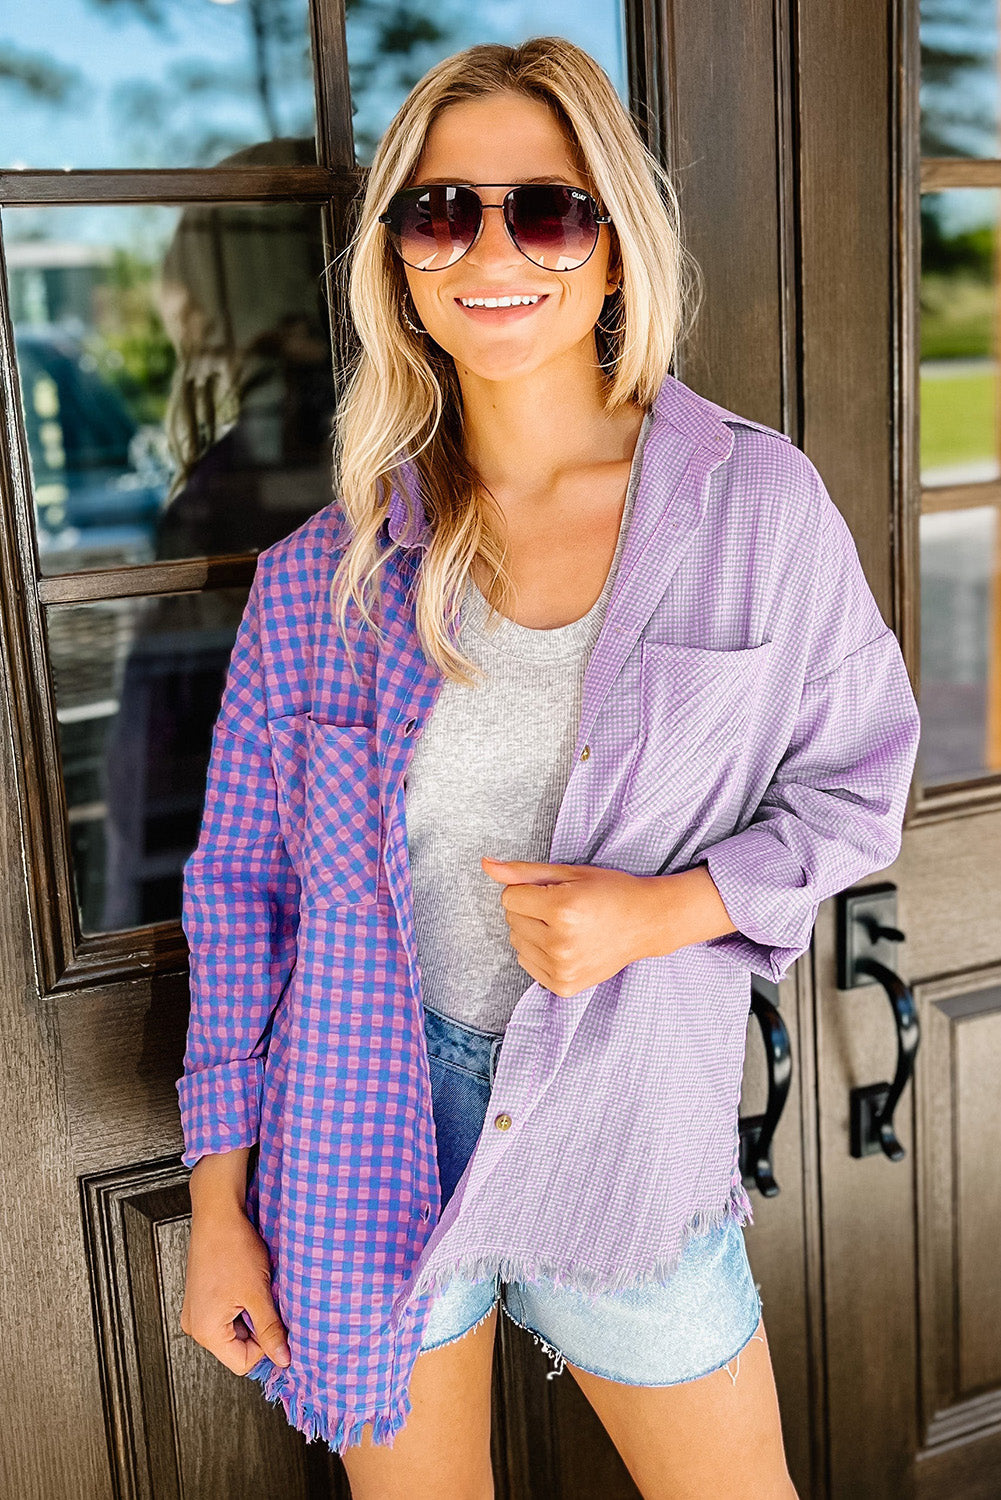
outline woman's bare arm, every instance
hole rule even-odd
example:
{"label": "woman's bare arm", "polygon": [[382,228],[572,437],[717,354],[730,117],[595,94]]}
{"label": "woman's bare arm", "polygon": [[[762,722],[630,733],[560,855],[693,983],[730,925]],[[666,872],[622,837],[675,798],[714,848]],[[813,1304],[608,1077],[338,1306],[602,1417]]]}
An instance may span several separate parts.
{"label": "woman's bare arm", "polygon": [[208,1153],[200,1157],[190,1171],[189,1186],[193,1215],[200,1217],[244,1210],[247,1176],[247,1164],[251,1147],[243,1147],[220,1153]]}

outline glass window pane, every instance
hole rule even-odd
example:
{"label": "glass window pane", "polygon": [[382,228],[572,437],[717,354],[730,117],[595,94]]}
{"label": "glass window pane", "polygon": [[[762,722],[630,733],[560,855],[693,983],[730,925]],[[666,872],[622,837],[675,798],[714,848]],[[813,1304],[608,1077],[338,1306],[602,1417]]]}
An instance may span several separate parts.
{"label": "glass window pane", "polygon": [[585,49],[606,69],[624,104],[629,104],[623,10],[619,2],[581,7],[572,0],[549,4],[543,16],[536,7],[507,3],[470,6],[459,0],[418,0],[406,6],[382,3],[348,6],[346,20],[349,72],[354,114],[354,139],[357,162],[370,166],[380,137],[413,85],[441,59],[478,42],[497,42],[516,45],[535,35],[560,35]]}
{"label": "glass window pane", "polygon": [[315,160],[313,88],[307,0],[46,0],[4,6],[0,51],[0,166],[18,168],[145,168],[213,165],[241,149],[289,137],[302,138],[310,162]]}
{"label": "glass window pane", "polygon": [[921,706],[923,726],[917,772],[925,787],[980,777],[1001,771],[1001,685],[997,665],[1001,634],[1001,532],[993,493],[978,488],[1001,480],[999,425],[997,248],[1001,192],[996,189],[957,189],[923,195],[921,202],[920,384],[920,447],[922,498],[920,533],[921,603]]}
{"label": "glass window pane", "polygon": [[61,766],[65,784],[74,885],[82,930],[86,935],[180,918],[183,863],[197,842],[213,726],[218,713],[230,654],[249,590],[245,587],[156,597],[48,607],[44,616],[54,682]]}
{"label": "glass window pane", "polygon": [[993,158],[1001,155],[999,68],[999,21],[997,0],[920,0],[921,83],[920,88],[920,148],[923,156]]}
{"label": "glass window pane", "polygon": [[985,505],[922,515],[920,526],[921,568],[921,696],[922,732],[919,750],[919,777],[925,786],[974,778],[1001,771],[1001,679],[998,668],[1001,640],[1001,516],[995,505]]}
{"label": "glass window pane", "polygon": [[42,573],[51,574],[160,559],[260,550],[290,532],[331,499],[329,437],[334,405],[330,333],[323,278],[325,256],[317,205],[200,204],[184,208],[105,206],[5,209],[0,219],[4,236]]}
{"label": "glass window pane", "polygon": [[962,483],[992,479],[999,475],[997,347],[998,343],[997,234],[1000,195],[997,189],[958,189],[923,195],[921,202],[920,389],[921,474],[924,486]]}

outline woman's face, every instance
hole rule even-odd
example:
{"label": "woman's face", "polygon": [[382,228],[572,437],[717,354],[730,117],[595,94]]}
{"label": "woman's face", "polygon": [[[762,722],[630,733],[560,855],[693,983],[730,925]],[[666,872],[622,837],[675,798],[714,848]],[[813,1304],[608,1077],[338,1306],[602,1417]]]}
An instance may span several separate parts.
{"label": "woman's face", "polygon": [[[477,242],[447,269],[427,272],[403,267],[420,321],[439,345],[454,358],[459,375],[466,371],[494,381],[523,375],[584,345],[589,359],[597,358],[593,330],[607,296],[619,282],[618,270],[610,265],[610,226],[600,225],[596,248],[583,266],[565,273],[542,268],[524,256],[512,242],[500,211],[485,211]],[[501,183],[506,186],[476,189],[484,204],[501,204],[509,186],[539,178],[589,190],[589,184],[574,165],[568,144],[552,112],[542,103],[508,91],[448,106],[434,122],[408,186],[426,185],[434,180],[466,184]],[[535,306],[502,311],[466,311],[459,297],[542,294]]]}

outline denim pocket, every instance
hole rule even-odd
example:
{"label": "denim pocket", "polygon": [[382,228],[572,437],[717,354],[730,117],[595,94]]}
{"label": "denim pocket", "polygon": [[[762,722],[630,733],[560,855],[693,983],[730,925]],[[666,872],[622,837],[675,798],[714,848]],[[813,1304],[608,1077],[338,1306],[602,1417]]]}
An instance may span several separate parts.
{"label": "denim pocket", "polygon": [[456,1072],[485,1085],[487,1081],[480,1070],[472,1066],[447,1058],[436,1056],[434,1052],[429,1050],[429,1064]]}
{"label": "denim pocket", "polygon": [[429,1068],[436,1139],[437,1158],[441,1185],[441,1209],[447,1203],[475,1148],[483,1127],[489,1096],[489,1085],[482,1075],[429,1054]]}

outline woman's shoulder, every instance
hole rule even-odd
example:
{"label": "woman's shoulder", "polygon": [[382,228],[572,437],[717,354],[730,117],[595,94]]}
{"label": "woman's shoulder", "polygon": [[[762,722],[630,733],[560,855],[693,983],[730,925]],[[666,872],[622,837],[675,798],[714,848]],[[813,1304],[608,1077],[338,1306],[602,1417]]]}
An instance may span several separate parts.
{"label": "woman's shoulder", "polygon": [[784,534],[815,537],[818,530],[828,530],[837,509],[816,466],[806,453],[787,434],[744,418],[734,418],[727,422],[733,433],[733,444],[728,459],[719,469],[719,493],[745,516],[751,507],[761,523],[771,519]]}
{"label": "woman's shoulder", "polygon": [[772,518],[779,527],[815,529],[833,503],[814,464],[785,431],[718,403],[672,375],[667,376],[655,404],[657,416],[667,424],[712,447],[726,443],[727,459],[713,470],[713,488],[718,505],[726,509],[731,505],[744,515],[752,504],[761,523]]}
{"label": "woman's shoulder", "polygon": [[288,534],[258,553],[256,569],[256,589],[262,600],[267,598],[309,595],[329,584],[338,561],[344,550],[345,515],[338,501],[334,498]]}
{"label": "woman's shoulder", "polygon": [[260,552],[259,557],[270,568],[288,567],[329,556],[343,549],[343,535],[346,523],[344,512],[338,500],[333,498],[293,530]]}
{"label": "woman's shoulder", "polygon": [[342,533],[343,513],[336,501],[331,501],[286,535],[258,553],[253,584],[253,595],[264,657],[288,664],[295,660],[304,660],[310,653],[320,623],[329,616],[329,594],[337,562],[343,550],[338,540]]}

